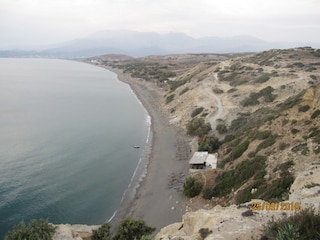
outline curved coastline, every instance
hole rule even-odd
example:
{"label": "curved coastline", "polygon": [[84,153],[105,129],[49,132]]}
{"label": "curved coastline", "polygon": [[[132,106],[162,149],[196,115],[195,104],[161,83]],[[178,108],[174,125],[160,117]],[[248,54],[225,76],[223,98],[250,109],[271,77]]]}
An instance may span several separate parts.
{"label": "curved coastline", "polygon": [[182,193],[174,189],[168,189],[168,176],[171,174],[186,174],[188,170],[188,164],[183,161],[176,161],[176,155],[177,147],[176,143],[178,139],[185,138],[182,132],[171,126],[168,122],[167,116],[161,110],[160,104],[161,94],[152,83],[149,83],[126,76],[121,70],[103,66],[103,67],[116,74],[119,80],[129,85],[131,89],[138,99],[142,104],[151,118],[150,135],[142,156],[130,184],[124,194],[118,209],[112,217],[111,222],[113,227],[117,226],[121,219],[130,216],[143,219],[150,225],[156,227],[158,232],[163,227],[174,222],[181,221],[181,217],[185,212],[185,204],[186,200]]}

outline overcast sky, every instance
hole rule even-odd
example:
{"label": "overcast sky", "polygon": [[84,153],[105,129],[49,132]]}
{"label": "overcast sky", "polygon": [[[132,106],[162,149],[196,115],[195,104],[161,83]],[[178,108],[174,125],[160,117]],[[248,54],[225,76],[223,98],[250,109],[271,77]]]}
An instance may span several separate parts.
{"label": "overcast sky", "polygon": [[57,43],[88,36],[97,31],[119,29],[125,30],[148,31],[163,33],[174,32],[183,32],[196,38],[206,36],[218,36],[223,37],[241,35],[250,35],[268,41],[313,42],[320,42],[320,0],[0,0],[0,49],[7,49],[13,47],[38,46]]}

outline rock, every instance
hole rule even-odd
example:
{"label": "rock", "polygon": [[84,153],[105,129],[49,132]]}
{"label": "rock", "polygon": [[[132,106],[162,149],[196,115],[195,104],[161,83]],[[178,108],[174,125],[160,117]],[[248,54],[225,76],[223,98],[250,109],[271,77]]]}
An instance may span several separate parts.
{"label": "rock", "polygon": [[186,240],[190,240],[199,238],[199,233],[200,229],[208,229],[208,231],[212,231],[206,238],[206,240],[215,239],[250,239],[251,236],[259,236],[259,232],[262,228],[264,223],[272,218],[273,215],[278,215],[279,218],[282,213],[276,213],[264,211],[258,212],[250,216],[242,217],[243,210],[235,205],[225,207],[217,206],[210,210],[206,210],[202,209],[194,212],[189,212],[184,215],[181,223],[176,223],[163,228],[156,236],[157,240],[163,239],[164,240],[172,239],[180,237]]}
{"label": "rock", "polygon": [[58,224],[60,225],[55,225],[57,228],[55,233],[53,237],[53,240],[86,240],[91,238],[92,234],[92,230],[96,230],[101,226],[99,225],[92,225],[92,226],[76,224],[75,225],[65,224]]}

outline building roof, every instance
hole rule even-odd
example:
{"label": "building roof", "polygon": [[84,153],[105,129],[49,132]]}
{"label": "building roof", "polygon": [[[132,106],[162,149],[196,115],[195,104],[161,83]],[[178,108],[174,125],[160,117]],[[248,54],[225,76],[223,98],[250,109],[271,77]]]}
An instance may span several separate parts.
{"label": "building roof", "polygon": [[213,154],[208,154],[208,156],[206,160],[206,164],[207,166],[211,166],[212,169],[216,169],[217,167],[217,155]]}
{"label": "building roof", "polygon": [[205,164],[208,154],[208,152],[195,152],[192,158],[190,159],[189,164]]}

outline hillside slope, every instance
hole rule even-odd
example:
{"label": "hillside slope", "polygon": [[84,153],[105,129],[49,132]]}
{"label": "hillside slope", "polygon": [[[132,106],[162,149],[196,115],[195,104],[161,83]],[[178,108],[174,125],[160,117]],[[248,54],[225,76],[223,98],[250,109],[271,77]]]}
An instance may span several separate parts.
{"label": "hillside slope", "polygon": [[[219,153],[218,169],[214,170],[206,170],[201,173],[206,179],[203,194],[190,200],[186,210],[191,212],[204,208],[214,212],[221,211],[221,216],[227,216],[216,221],[225,222],[236,218],[234,206],[256,199],[273,202],[290,201],[300,201],[303,207],[309,204],[319,202],[320,166],[320,50],[305,47],[285,50],[272,50],[256,54],[241,56],[205,54],[199,55],[182,55],[154,56],[137,59],[128,59],[124,61],[105,61],[101,59],[92,59],[88,61],[97,61],[101,64],[123,69],[125,73],[142,81],[153,81],[163,95],[161,104],[162,110],[166,112],[172,124],[183,128],[192,135],[202,135],[200,145],[205,146],[212,144],[209,140],[217,136],[221,144],[219,148],[214,150]],[[164,230],[161,236],[168,234],[172,236],[194,237],[200,226],[194,222],[190,231],[180,231],[181,224],[174,225],[172,230]],[[198,123],[203,119],[203,124],[209,124],[212,131],[190,131],[191,122]],[[253,230],[258,221],[269,219],[260,214],[256,219],[249,218]],[[218,231],[218,225],[211,223],[212,231]],[[225,210],[217,209],[217,205],[229,207]],[[184,227],[187,221],[189,215],[183,221]],[[198,141],[193,141],[195,150]],[[235,222],[243,221],[241,217]],[[210,213],[204,211],[203,216]]]}

